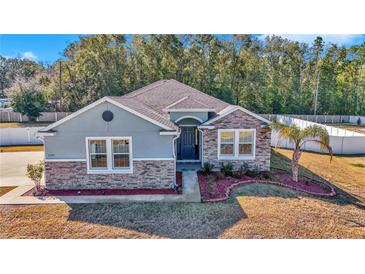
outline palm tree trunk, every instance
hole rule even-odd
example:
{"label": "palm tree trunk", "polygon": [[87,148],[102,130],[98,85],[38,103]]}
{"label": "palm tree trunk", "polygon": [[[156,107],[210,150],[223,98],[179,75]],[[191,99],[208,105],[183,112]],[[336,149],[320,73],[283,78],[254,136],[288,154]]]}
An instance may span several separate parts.
{"label": "palm tree trunk", "polygon": [[299,170],[299,159],[301,155],[301,152],[299,147],[297,146],[294,151],[293,153],[292,162],[292,179],[296,182],[298,182]]}

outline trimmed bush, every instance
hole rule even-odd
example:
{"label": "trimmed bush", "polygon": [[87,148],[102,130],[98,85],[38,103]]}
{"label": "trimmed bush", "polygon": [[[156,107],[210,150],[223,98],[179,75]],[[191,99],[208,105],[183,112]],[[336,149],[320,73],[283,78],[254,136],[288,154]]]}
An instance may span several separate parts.
{"label": "trimmed bush", "polygon": [[214,167],[215,166],[209,163],[210,162],[205,162],[202,168],[202,173],[206,175],[211,174],[212,171]]}
{"label": "trimmed bush", "polygon": [[245,175],[248,170],[248,165],[247,163],[243,163],[238,170],[239,175],[242,177]]}
{"label": "trimmed bush", "polygon": [[259,175],[260,173],[259,169],[257,165],[256,164],[253,168],[249,169],[246,171],[246,175],[250,176],[251,177],[255,177]]}
{"label": "trimmed bush", "polygon": [[226,176],[232,176],[233,174],[233,167],[232,163],[228,162],[229,163],[222,163],[221,166],[220,171]]}

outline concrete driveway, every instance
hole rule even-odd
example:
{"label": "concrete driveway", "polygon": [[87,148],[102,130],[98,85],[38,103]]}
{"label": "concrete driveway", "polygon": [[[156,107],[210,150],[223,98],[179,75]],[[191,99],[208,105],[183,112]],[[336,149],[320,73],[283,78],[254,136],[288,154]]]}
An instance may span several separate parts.
{"label": "concrete driveway", "polygon": [[36,152],[4,152],[0,153],[0,186],[11,186],[28,185],[33,183],[25,176],[26,171],[26,167],[28,163],[32,164],[36,163],[40,160],[44,159],[44,151],[38,151]]}

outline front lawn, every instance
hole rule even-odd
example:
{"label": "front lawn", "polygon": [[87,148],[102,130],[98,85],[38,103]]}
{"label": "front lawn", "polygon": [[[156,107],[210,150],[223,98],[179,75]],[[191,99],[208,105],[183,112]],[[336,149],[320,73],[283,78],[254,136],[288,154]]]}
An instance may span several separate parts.
{"label": "front lawn", "polygon": [[[307,152],[303,152],[300,162],[301,166],[300,173],[307,176],[315,176],[323,178],[341,189],[350,193],[365,202],[365,168],[361,167],[365,164],[365,156],[334,156],[331,162],[329,161],[330,157],[326,154],[322,154]],[[291,158],[292,152],[291,150],[283,149],[274,149],[272,155],[272,167],[284,168],[290,171],[290,160],[287,158]]]}
{"label": "front lawn", "polygon": [[[365,157],[335,157],[331,165],[326,155],[304,152],[301,161],[304,167],[301,172],[323,177],[338,187],[336,197],[322,198],[278,186],[263,184],[251,184],[235,188],[226,202],[193,204],[189,203],[133,203],[111,204],[59,205],[14,206],[0,206],[0,238],[365,238],[365,208],[364,181],[365,169],[350,165],[354,162],[363,162]],[[283,155],[290,155],[290,151],[282,150],[274,150],[271,164],[281,166],[290,160]]]}

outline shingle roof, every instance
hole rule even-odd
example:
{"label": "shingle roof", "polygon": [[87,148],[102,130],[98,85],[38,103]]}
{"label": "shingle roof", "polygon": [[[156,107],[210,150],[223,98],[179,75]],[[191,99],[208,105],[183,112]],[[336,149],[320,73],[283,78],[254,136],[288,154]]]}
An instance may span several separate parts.
{"label": "shingle roof", "polygon": [[[194,104],[201,104],[205,105],[205,109],[207,107],[214,109],[218,112],[230,105],[214,97],[208,95],[200,91],[182,83],[172,79],[170,80],[164,80],[158,81],[147,86],[122,96],[122,98],[132,98],[142,103],[151,108],[155,111],[163,115],[167,114],[164,111],[165,108],[179,100],[185,97],[194,98]],[[190,99],[189,102],[193,102]],[[184,104],[185,107],[188,106]]]}
{"label": "shingle roof", "polygon": [[211,109],[215,111],[215,109],[207,105],[192,98],[190,97],[192,96],[187,96],[182,99],[179,100],[167,107],[166,106],[166,110],[181,109]]}
{"label": "shingle roof", "polygon": [[140,102],[132,98],[118,97],[116,96],[112,97],[112,96],[108,98],[110,98],[115,101],[129,108],[162,124],[172,129],[178,129],[178,127],[167,117],[163,116],[147,106]]}
{"label": "shingle roof", "polygon": [[204,126],[238,109],[247,113],[259,119],[269,123],[267,120],[241,107],[231,105],[216,98],[208,95],[200,91],[175,80],[161,80],[146,86],[123,96],[110,96],[104,97],[95,102],[60,120],[46,127],[43,131],[48,131],[71,119],[93,107],[106,101],[113,103],[132,112],[145,119],[162,127],[165,131],[173,130],[177,130],[178,126],[173,123],[170,119],[169,114],[166,109],[172,110],[183,109],[204,109],[215,110],[217,116],[203,123]]}
{"label": "shingle roof", "polygon": [[172,80],[162,80],[158,81],[134,91],[123,96],[111,96],[110,98],[125,106],[130,108],[152,119],[173,129],[177,129],[177,126],[170,120],[169,115],[165,110],[168,107],[172,105],[171,109],[213,109],[218,112],[230,105],[214,97],[208,95],[200,91],[175,80],[171,79]]}

